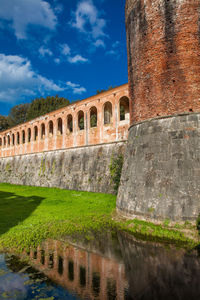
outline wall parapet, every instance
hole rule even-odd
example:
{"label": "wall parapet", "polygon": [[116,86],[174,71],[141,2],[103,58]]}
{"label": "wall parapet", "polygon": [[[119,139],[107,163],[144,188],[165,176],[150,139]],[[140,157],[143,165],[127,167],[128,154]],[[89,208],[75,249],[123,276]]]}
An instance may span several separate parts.
{"label": "wall parapet", "polygon": [[116,88],[75,103],[44,115],[25,123],[9,129],[0,133],[0,157],[7,157],[27,154],[44,152],[85,146],[102,144],[127,140],[128,134],[128,129],[130,124],[129,115],[129,101],[128,84],[124,84]]}

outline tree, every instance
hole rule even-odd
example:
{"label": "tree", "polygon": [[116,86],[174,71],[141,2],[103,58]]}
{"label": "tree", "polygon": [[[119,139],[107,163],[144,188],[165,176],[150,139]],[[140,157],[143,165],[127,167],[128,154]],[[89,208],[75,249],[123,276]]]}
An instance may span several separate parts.
{"label": "tree", "polygon": [[0,115],[0,131],[1,131],[5,130],[9,128],[8,118],[2,115]]}
{"label": "tree", "polygon": [[62,97],[55,96],[48,96],[45,98],[37,98],[31,102],[30,106],[28,110],[27,116],[27,120],[29,120],[33,119],[50,112],[55,110],[66,106],[70,104],[69,100]]}
{"label": "tree", "polygon": [[26,122],[27,118],[27,114],[30,104],[26,103],[27,104],[23,104],[17,105],[12,108],[11,108],[10,112],[8,116],[9,127],[12,127],[22,123]]}

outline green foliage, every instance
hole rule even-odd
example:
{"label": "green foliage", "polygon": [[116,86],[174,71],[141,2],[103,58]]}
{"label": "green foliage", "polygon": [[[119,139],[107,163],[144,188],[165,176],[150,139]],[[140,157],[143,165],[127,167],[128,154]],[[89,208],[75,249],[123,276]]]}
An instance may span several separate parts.
{"label": "green foliage", "polygon": [[199,232],[200,234],[200,213],[197,219],[196,224],[196,225]]}
{"label": "green foliage", "polygon": [[2,115],[0,115],[0,131],[1,131],[5,130],[9,128],[9,125],[8,118]]}
{"label": "green foliage", "polygon": [[170,220],[169,219],[165,219],[163,223],[164,226],[167,227],[168,227],[168,226],[170,222]]}
{"label": "green foliage", "polygon": [[114,184],[114,189],[116,193],[117,193],[119,186],[120,182],[121,174],[123,163],[123,155],[119,155],[116,157],[113,155],[112,155],[110,164],[109,166],[111,179]]}
{"label": "green foliage", "polygon": [[112,89],[116,87],[117,86],[109,86],[107,90],[105,89],[101,89],[96,91],[96,94],[100,94],[107,91]]}
{"label": "green foliage", "polygon": [[120,119],[121,121],[125,120],[125,109],[123,105],[121,105],[120,108]]}
{"label": "green foliage", "polygon": [[27,115],[27,120],[30,120],[45,114],[55,110],[66,106],[70,104],[68,100],[62,97],[54,96],[56,97],[50,96],[45,97],[47,98],[37,98],[31,102]]}
{"label": "green foliage", "polygon": [[92,116],[91,114],[90,123],[91,128],[92,127],[96,127],[97,125],[97,116],[98,115],[94,114]]}
{"label": "green foliage", "polygon": [[27,115],[29,108],[30,104],[26,103],[27,104],[23,104],[17,105],[11,108],[10,112],[8,116],[9,127],[12,127],[25,122],[27,121]]}
{"label": "green foliage", "polygon": [[84,129],[84,117],[80,117],[79,122],[79,129],[82,130]]}

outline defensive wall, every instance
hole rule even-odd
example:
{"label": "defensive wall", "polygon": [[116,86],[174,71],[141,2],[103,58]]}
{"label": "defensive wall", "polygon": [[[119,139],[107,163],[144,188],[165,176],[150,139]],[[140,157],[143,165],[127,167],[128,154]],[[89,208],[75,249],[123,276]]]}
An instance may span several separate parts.
{"label": "defensive wall", "polygon": [[126,21],[130,103],[130,112],[131,124],[118,196],[117,203],[118,212],[126,216],[155,219],[190,220],[195,221],[200,211],[200,187],[199,183],[200,171],[200,45],[200,29],[199,22],[200,0],[154,0],[150,1],[134,0],[126,0]]}
{"label": "defensive wall", "polygon": [[111,159],[123,153],[128,134],[128,129],[130,124],[129,115],[129,102],[128,83],[105,92],[75,103],[25,123],[12,128],[0,133],[0,181],[9,183],[53,187],[60,187],[70,189],[113,193],[113,185],[111,181],[109,167]]}

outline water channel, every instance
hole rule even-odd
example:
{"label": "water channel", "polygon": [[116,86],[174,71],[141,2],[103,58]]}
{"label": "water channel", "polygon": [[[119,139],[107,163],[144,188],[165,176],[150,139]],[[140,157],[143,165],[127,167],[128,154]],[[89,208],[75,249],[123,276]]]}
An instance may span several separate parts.
{"label": "water channel", "polygon": [[133,237],[123,233],[118,233],[115,235],[107,234],[102,238],[97,237],[91,241],[87,241],[83,239],[75,242],[74,240],[66,241],[47,240],[40,246],[35,249],[30,249],[24,253],[23,258],[26,258],[26,262],[11,254],[0,254],[0,299],[20,300],[31,299],[47,300],[66,299],[100,299],[104,300],[121,299],[140,299],[144,300],[179,299],[181,300],[186,299],[200,299],[200,258],[197,251],[187,251],[183,249],[177,249],[173,246],[147,242],[137,240]]}

